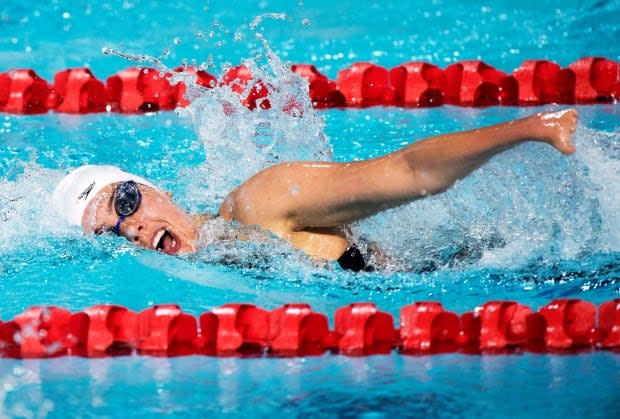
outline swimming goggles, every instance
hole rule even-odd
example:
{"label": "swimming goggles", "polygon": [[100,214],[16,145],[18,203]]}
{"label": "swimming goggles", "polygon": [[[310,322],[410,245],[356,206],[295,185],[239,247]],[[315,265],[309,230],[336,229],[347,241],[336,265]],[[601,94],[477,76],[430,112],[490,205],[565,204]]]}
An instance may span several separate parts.
{"label": "swimming goggles", "polygon": [[116,188],[113,198],[114,208],[119,218],[115,226],[112,230],[115,235],[120,235],[120,227],[125,218],[134,214],[139,208],[141,201],[141,194],[138,188],[138,184],[133,179],[119,184]]}

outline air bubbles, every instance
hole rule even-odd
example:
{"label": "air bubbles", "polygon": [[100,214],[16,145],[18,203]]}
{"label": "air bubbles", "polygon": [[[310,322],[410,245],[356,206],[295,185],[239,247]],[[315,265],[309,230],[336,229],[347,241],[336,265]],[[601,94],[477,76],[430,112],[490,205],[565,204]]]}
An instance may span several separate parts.
{"label": "air bubbles", "polygon": [[69,19],[71,18],[71,14],[68,12],[63,12],[62,17],[64,19]]}
{"label": "air bubbles", "polygon": [[309,26],[311,22],[310,21],[309,19],[305,18],[301,20],[301,24],[304,26]]}

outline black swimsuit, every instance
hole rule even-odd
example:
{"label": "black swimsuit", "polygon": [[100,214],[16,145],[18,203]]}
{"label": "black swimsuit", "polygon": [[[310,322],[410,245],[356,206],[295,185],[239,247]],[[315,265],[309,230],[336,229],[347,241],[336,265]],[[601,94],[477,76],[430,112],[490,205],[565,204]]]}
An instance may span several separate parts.
{"label": "black swimsuit", "polygon": [[349,246],[337,261],[343,269],[351,270],[355,272],[364,271],[373,271],[374,267],[370,265],[367,265],[364,257],[358,248],[354,246]]}

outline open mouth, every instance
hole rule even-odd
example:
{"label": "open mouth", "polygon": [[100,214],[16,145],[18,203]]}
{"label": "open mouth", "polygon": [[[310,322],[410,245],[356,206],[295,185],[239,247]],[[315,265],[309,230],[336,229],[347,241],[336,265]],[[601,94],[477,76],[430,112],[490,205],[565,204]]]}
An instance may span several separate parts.
{"label": "open mouth", "polygon": [[155,235],[152,242],[152,247],[156,250],[161,251],[167,254],[175,254],[180,249],[181,245],[180,241],[173,233],[168,230],[164,228],[158,231]]}

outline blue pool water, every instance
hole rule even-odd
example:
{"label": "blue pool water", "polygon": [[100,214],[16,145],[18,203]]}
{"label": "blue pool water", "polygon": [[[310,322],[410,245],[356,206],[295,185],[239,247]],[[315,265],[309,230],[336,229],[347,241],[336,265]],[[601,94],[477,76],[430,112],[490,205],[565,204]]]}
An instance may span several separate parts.
{"label": "blue pool water", "polygon": [[[498,157],[444,195],[423,200],[358,223],[354,231],[380,243],[388,251],[399,256],[402,263],[373,273],[351,274],[330,266],[318,266],[276,240],[265,244],[230,242],[208,247],[195,256],[176,258],[137,249],[114,237],[88,238],[60,223],[46,200],[66,169],[86,163],[113,163],[145,176],[174,193],[177,202],[190,211],[215,211],[226,191],[272,162],[296,159],[331,159],[341,161],[374,157],[426,136],[499,122],[557,106],[530,107],[402,109],[390,108],[312,111],[306,101],[302,120],[274,110],[250,113],[239,108],[235,118],[225,116],[218,105],[229,93],[217,90],[201,96],[185,111],[138,116],[49,114],[37,116],[0,115],[0,319],[7,320],[31,305],[53,304],[75,311],[105,301],[140,310],[156,303],[176,302],[195,316],[229,301],[252,302],[269,310],[287,302],[303,301],[331,316],[337,308],[355,301],[371,301],[394,315],[409,302],[432,299],[459,313],[492,299],[512,299],[537,308],[554,298],[575,297],[598,303],[620,296],[620,111],[617,104],[578,107],[582,119],[575,136],[578,152],[567,158],[540,144],[526,144]],[[620,1],[592,1],[520,2],[379,2],[263,1],[231,6],[223,2],[58,1],[26,7],[13,0],[0,4],[0,69],[31,67],[48,80],[65,67],[89,65],[101,80],[134,63],[119,55],[157,59],[170,68],[182,62],[205,65],[218,75],[224,66],[245,61],[280,90],[304,99],[303,83],[284,72],[287,63],[312,63],[330,77],[355,61],[370,61],[388,67],[411,60],[425,60],[443,67],[458,60],[480,58],[508,73],[526,59],[548,58],[564,66],[585,55],[602,55],[619,61]],[[0,417],[135,416],[170,414],[181,416],[268,416],[387,417],[396,415],[442,417],[503,416],[619,417],[620,356],[598,352],[574,355],[470,356],[455,354],[430,357],[378,356],[363,359],[329,356],[302,359],[124,358],[90,360],[75,358],[28,361],[0,359]]]}

